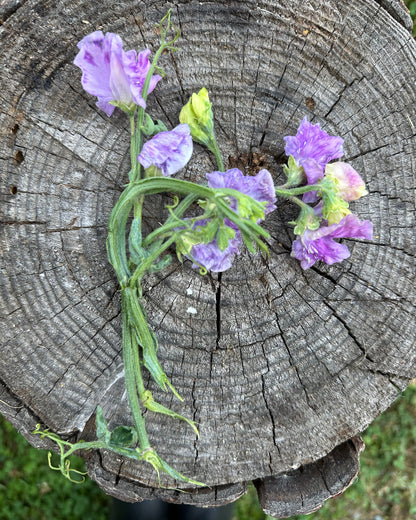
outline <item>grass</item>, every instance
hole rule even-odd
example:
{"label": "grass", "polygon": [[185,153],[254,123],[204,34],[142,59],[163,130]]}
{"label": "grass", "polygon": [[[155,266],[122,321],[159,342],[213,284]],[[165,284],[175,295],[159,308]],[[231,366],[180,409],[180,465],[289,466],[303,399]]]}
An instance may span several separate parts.
{"label": "grass", "polygon": [[[322,509],[310,515],[294,516],[290,520],[410,520],[416,518],[416,408],[416,385],[412,384],[389,410],[379,417],[367,430],[363,436],[366,448],[361,457],[361,469],[358,480],[341,496],[327,501]],[[272,518],[263,514],[259,508],[255,490],[251,489],[248,494],[237,502],[234,520],[268,520]]]}
{"label": "grass", "polygon": [[[414,22],[416,19],[416,0],[405,0],[405,3],[410,12],[411,15]],[[416,23],[414,23],[413,31],[413,35],[416,36]]]}
{"label": "grass", "polygon": [[[367,447],[362,455],[359,479],[342,496],[328,501],[321,510],[311,515],[292,517],[292,520],[375,520],[408,520],[416,518],[416,447],[416,384],[412,384],[391,408],[376,420],[363,435]],[[46,451],[33,449],[22,436],[6,421],[0,417],[0,520],[80,520],[86,518],[104,520],[108,518],[111,499],[105,495],[95,483],[89,480],[82,485],[73,484],[48,468]],[[237,501],[233,520],[271,520],[260,510],[254,488],[250,488],[249,493]],[[83,468],[82,460],[74,456],[73,464],[78,470]]]}
{"label": "grass", "polygon": [[[48,467],[46,451],[33,448],[27,442],[9,423],[0,416],[0,520],[78,520],[89,518],[96,520],[107,520],[110,498],[106,496],[94,482],[88,480],[82,485],[73,484],[65,479],[60,473],[53,471]],[[83,461],[75,456],[72,463],[75,469],[83,469]]]}

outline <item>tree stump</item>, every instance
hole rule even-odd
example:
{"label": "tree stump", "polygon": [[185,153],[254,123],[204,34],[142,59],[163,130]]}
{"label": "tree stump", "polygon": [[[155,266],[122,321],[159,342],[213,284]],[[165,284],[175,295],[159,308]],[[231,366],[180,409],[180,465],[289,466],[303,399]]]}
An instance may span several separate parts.
{"label": "tree stump", "polygon": [[[81,89],[79,70],[72,64],[79,39],[96,29],[120,33],[127,49],[155,48],[159,39],[153,28],[169,8],[181,32],[180,51],[161,60],[167,75],[151,96],[150,113],[174,126],[189,95],[205,85],[213,102],[218,139],[228,167],[236,166],[249,173],[266,166],[279,184],[283,179],[284,135],[293,135],[304,116],[345,140],[346,159],[363,176],[370,194],[354,206],[360,217],[374,222],[375,236],[373,243],[348,241],[352,257],[336,266],[317,265],[305,272],[290,254],[293,237],[287,222],[296,217],[296,210],[283,201],[264,223],[271,236],[269,261],[244,253],[227,273],[200,276],[187,261],[146,279],[145,294],[148,317],[159,338],[161,364],[185,400],[181,404],[146,380],[157,400],[200,424],[200,440],[182,422],[146,413],[149,437],[162,457],[181,472],[208,485],[203,490],[176,484],[187,493],[160,489],[152,467],[107,453],[84,453],[89,474],[109,494],[127,501],[155,498],[206,506],[221,505],[242,496],[249,481],[255,481],[264,510],[277,517],[315,510],[327,498],[341,492],[356,475],[362,443],[356,436],[392,403],[416,373],[414,261],[415,206],[412,175],[416,156],[416,44],[409,34],[409,16],[396,0],[333,0],[189,1],[7,0],[0,5],[2,58],[1,91],[1,297],[0,410],[35,447],[50,446],[31,434],[37,422],[72,440],[94,437],[96,405],[101,404],[111,427],[129,422],[121,354],[120,298],[115,277],[106,259],[105,238],[109,214],[123,187],[129,167],[129,134],[126,118],[120,112],[109,119],[95,107],[95,100]],[[206,172],[216,169],[210,155],[197,146],[197,156],[180,177],[201,182]],[[162,218],[164,198],[153,197],[146,206],[145,222],[149,229]]]}

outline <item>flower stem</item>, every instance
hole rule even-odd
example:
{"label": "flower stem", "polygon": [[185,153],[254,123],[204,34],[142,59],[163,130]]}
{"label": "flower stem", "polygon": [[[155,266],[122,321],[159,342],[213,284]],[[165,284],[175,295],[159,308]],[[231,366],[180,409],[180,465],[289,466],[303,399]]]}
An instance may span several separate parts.
{"label": "flower stem", "polygon": [[218,168],[220,172],[224,172],[224,166],[221,154],[214,134],[212,134],[210,150],[214,154],[217,164]]}
{"label": "flower stem", "polygon": [[126,300],[122,292],[122,303],[123,325],[122,337],[123,339],[123,358],[125,373],[125,383],[128,400],[132,414],[133,422],[139,438],[140,446],[142,450],[150,447],[150,445],[145,427],[145,422],[141,412],[139,399],[137,392],[137,379],[136,370],[140,371],[140,363],[136,366],[134,350],[137,349],[137,342],[130,326],[128,322],[128,310],[126,304]]}
{"label": "flower stem", "polygon": [[277,195],[288,198],[298,195],[303,194],[308,192],[322,190],[322,186],[318,185],[305,185],[307,186],[296,187],[298,188],[285,189],[282,187],[278,188],[274,188]]}
{"label": "flower stem", "polygon": [[175,242],[176,237],[173,235],[165,242],[144,261],[138,266],[131,277],[129,281],[129,287],[135,287],[137,282],[146,271],[153,263],[165,250],[169,248],[171,244]]}
{"label": "flower stem", "polygon": [[175,209],[173,213],[174,216],[171,215],[166,221],[164,225],[150,233],[146,237],[143,241],[142,246],[145,248],[150,245],[155,243],[155,238],[172,229],[172,225],[174,228],[176,224],[176,219],[181,217],[184,212],[196,201],[198,197],[193,194],[188,194]]}

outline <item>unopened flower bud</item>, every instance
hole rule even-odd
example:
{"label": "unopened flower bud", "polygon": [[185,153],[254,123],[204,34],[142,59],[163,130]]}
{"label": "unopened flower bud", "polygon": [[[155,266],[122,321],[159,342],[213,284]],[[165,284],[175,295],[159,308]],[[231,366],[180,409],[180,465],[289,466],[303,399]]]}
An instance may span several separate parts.
{"label": "unopened flower bud", "polygon": [[202,88],[197,94],[193,93],[189,101],[181,110],[179,118],[181,123],[187,123],[191,130],[192,137],[195,141],[208,147],[211,146],[213,139],[213,115],[209,98],[206,88]]}
{"label": "unopened flower bud", "polygon": [[338,161],[333,163],[327,164],[325,170],[325,176],[334,180],[337,191],[337,195],[346,201],[351,201],[356,200],[368,193],[364,183],[359,174],[347,163]]}

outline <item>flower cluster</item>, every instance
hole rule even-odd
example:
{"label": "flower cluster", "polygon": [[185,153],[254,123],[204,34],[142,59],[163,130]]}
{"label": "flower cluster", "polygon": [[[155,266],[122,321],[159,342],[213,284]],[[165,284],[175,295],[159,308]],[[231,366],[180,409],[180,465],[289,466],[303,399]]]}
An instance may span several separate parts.
{"label": "flower cluster", "polygon": [[[132,415],[133,426],[119,426],[110,432],[101,407],[97,407],[96,415],[97,441],[72,444],[59,438],[56,434],[37,428],[35,432],[56,442],[60,449],[60,464],[56,467],[69,479],[79,479],[79,473],[70,467],[68,456],[78,449],[106,449],[130,458],[149,462],[157,472],[165,472],[173,478],[197,485],[204,485],[179,473],[160,458],[148,439],[142,408],[184,421],[198,434],[196,423],[155,401],[150,391],[145,389],[141,371],[145,368],[159,387],[181,399],[165,373],[157,357],[157,337],[147,322],[141,283],[144,274],[163,270],[172,260],[167,251],[174,245],[179,259],[188,258],[203,274],[207,271],[222,272],[229,269],[244,244],[251,253],[258,251],[268,254],[266,239],[271,237],[260,225],[276,207],[276,195],[284,196],[301,207],[294,229],[295,237],[292,253],[306,270],[320,259],[330,265],[349,257],[348,247],[335,241],[339,238],[371,239],[373,227],[369,221],[361,221],[349,211],[349,203],[366,194],[365,186],[360,176],[352,167],[341,161],[331,162],[343,156],[343,140],[339,137],[332,137],[304,118],[295,136],[286,137],[286,152],[289,156],[288,164],[284,169],[288,179],[284,186],[275,187],[270,171],[264,169],[253,175],[246,175],[236,168],[225,170],[214,132],[214,117],[208,91],[204,88],[193,94],[178,116],[181,123],[169,131],[162,121],[155,122],[147,112],[147,97],[161,79],[158,59],[167,51],[178,50],[173,46],[180,33],[171,22],[169,11],[159,24],[161,43],[151,62],[148,48],[138,53],[134,50],[124,51],[120,35],[96,31],[82,39],[78,45],[79,51],[73,63],[82,69],[82,85],[88,93],[98,98],[96,105],[110,117],[117,106],[128,115],[131,132],[131,167],[129,181],[110,215],[107,242],[108,258],[116,273],[120,285],[123,331],[122,338],[126,391]],[[171,177],[187,165],[193,153],[193,142],[205,146],[214,156],[218,169],[206,174],[207,184],[198,184]],[[173,193],[173,204],[166,206],[169,214],[165,222],[144,237],[142,233],[142,210],[146,195],[163,192]],[[200,213],[196,216],[186,217],[185,213],[191,206]],[[173,28],[177,35],[169,40],[168,36]]]}
{"label": "flower cluster", "polygon": [[[264,216],[276,209],[275,208],[276,195],[272,178],[270,173],[265,169],[261,170],[256,176],[246,176],[239,170],[235,168],[224,172],[217,171],[206,174],[208,181],[208,186],[217,189],[222,189],[224,188],[233,189],[259,202],[264,203]],[[236,225],[228,219],[224,218],[225,233],[229,235],[229,240],[225,242],[223,249],[219,241],[218,232],[216,237],[211,242],[195,244],[190,251],[189,256],[194,262],[194,266],[202,265],[205,268],[214,272],[221,272],[230,268],[235,255],[240,253],[240,248],[242,244],[242,240],[241,233]],[[233,210],[238,212],[239,206],[236,199],[231,197],[230,202],[230,206]],[[211,221],[197,221],[196,226],[209,226]],[[263,219],[258,219],[259,224]]]}
{"label": "flower cluster", "polygon": [[343,154],[343,140],[339,137],[329,135],[321,129],[319,124],[313,125],[305,118],[299,127],[296,135],[285,137],[286,144],[285,153],[292,158],[292,170],[296,170],[304,173],[306,184],[317,189],[305,192],[303,196],[303,203],[317,203],[313,210],[308,211],[304,206],[294,230],[299,232],[293,244],[292,255],[300,261],[303,269],[307,269],[320,260],[330,265],[348,258],[350,253],[346,245],[336,242],[334,238],[347,238],[372,239],[373,227],[370,221],[361,221],[350,212],[348,202],[356,200],[367,193],[364,183],[360,176],[349,164],[340,161],[330,162],[331,160],[340,158]]}

